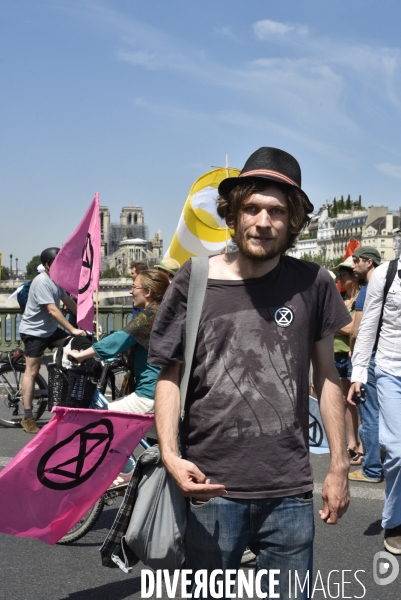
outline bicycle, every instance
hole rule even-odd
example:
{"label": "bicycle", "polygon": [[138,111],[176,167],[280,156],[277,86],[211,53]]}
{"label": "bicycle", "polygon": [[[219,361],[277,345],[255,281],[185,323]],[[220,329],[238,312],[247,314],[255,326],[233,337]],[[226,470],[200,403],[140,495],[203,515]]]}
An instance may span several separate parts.
{"label": "bicycle", "polygon": [[[67,545],[80,539],[88,533],[93,527],[100,517],[106,505],[110,506],[114,504],[119,496],[123,496],[128,486],[128,482],[115,488],[107,490],[97,501],[89,511],[77,522],[75,526],[68,531],[57,543],[61,545]],[[99,361],[102,366],[101,372],[92,377],[92,381],[96,381],[98,390],[105,395],[107,400],[114,400],[118,396],[128,370],[124,358],[120,355],[115,358],[111,361]],[[140,444],[144,449],[151,446],[145,439],[141,439]]]}
{"label": "bicycle", "polygon": [[[24,415],[21,384],[23,375],[26,367],[24,353],[18,349],[12,352],[2,354],[1,359],[3,363],[0,367],[0,425],[11,428],[21,427],[21,421]],[[38,374],[35,379],[35,384],[33,398],[33,416],[36,421],[40,419],[47,408],[48,400],[48,387],[46,382],[42,375]]]}
{"label": "bicycle", "polygon": [[[67,545],[80,539],[86,535],[94,526],[100,517],[105,506],[111,506],[116,503],[117,498],[124,495],[129,484],[129,482],[127,482],[118,487],[106,491],[105,493],[82,518],[78,521],[76,525],[68,531],[66,535],[56,543],[60,545]],[[145,449],[150,447],[150,444],[144,439],[142,439],[139,444]]]}
{"label": "bicycle", "polygon": [[[22,379],[26,368],[24,352],[19,349],[11,352],[0,354],[0,378],[0,425],[9,428],[21,428],[21,421],[24,415],[24,410],[22,398]],[[119,358],[111,363],[106,382],[104,393],[108,400],[113,400],[119,396],[120,391],[126,371],[123,359]],[[49,406],[49,396],[48,383],[40,373],[36,376],[33,399],[33,416],[36,421],[40,420]],[[49,412],[45,417],[46,422],[52,417]],[[44,364],[48,371],[48,365],[45,360]]]}

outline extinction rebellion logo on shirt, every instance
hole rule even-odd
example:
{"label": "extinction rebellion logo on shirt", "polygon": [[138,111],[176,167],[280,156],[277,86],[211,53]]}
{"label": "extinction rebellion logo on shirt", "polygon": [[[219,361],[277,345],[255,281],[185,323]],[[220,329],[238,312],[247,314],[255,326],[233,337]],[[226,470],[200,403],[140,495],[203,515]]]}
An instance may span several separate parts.
{"label": "extinction rebellion logo on shirt", "polygon": [[290,308],[286,307],[282,307],[278,309],[277,309],[274,316],[275,321],[278,326],[286,328],[292,324],[294,318],[294,314],[292,310]]}

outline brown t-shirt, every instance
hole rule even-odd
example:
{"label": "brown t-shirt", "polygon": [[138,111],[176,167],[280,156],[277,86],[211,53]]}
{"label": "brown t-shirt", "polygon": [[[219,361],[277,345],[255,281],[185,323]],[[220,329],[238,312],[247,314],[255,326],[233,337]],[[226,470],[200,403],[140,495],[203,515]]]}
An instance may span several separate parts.
{"label": "brown t-shirt", "polygon": [[[329,335],[351,321],[348,312],[329,273],[314,263],[283,256],[275,269],[263,277],[238,281],[209,279],[202,311],[187,397],[185,420],[180,427],[181,449],[184,457],[194,462],[212,482],[224,484],[231,498],[281,497],[309,491],[313,488],[312,475],[308,454],[309,365],[313,343]],[[187,296],[191,264],[189,260],[176,275],[166,294],[152,329],[148,361],[159,366],[174,366],[182,363]]]}

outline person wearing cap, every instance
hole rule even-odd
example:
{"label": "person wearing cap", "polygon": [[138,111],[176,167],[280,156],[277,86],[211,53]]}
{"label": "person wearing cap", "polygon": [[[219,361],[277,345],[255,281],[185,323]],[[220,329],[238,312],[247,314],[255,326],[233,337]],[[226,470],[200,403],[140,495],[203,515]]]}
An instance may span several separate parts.
{"label": "person wearing cap", "polygon": [[155,268],[158,269],[163,270],[168,276],[171,282],[173,278],[177,272],[180,267],[180,264],[176,260],[169,257],[165,257],[159,264],[155,265]]}
{"label": "person wearing cap", "polygon": [[[353,481],[372,483],[380,483],[383,479],[383,467],[381,459],[379,436],[379,407],[376,388],[375,367],[375,352],[373,350],[369,365],[367,381],[365,385],[366,393],[366,401],[357,405],[361,421],[359,432],[363,446],[363,454],[356,456],[350,461],[350,465],[361,465],[361,468],[349,473],[349,479]],[[376,248],[369,246],[362,246],[357,249],[352,256],[354,274],[366,284],[359,293],[355,305],[355,313],[353,326],[350,337],[351,353],[354,347],[362,317],[369,280],[374,270],[381,262],[381,257]]]}
{"label": "person wearing cap", "polygon": [[[345,407],[345,416],[347,440],[347,451],[351,460],[351,464],[360,464],[352,461],[363,460],[363,450],[361,445],[358,440],[358,429],[359,421],[357,408],[347,403],[347,397],[350,386],[352,367],[350,355],[350,336],[354,321],[334,333],[334,355],[335,363],[341,382]],[[353,260],[351,255],[347,259],[335,267],[337,274],[337,279],[339,280],[344,291],[341,293],[345,306],[353,320],[355,316],[355,305],[360,287],[359,282],[353,271]]]}
{"label": "person wearing cap", "polygon": [[[184,264],[171,283],[154,324],[150,341],[149,362],[162,367],[156,389],[155,403],[156,425],[163,462],[185,496],[189,497],[186,542],[186,568],[191,570],[239,569],[242,553],[247,546],[258,556],[258,569],[280,569],[279,588],[282,599],[288,595],[290,570],[303,582],[312,568],[313,530],[313,477],[308,454],[309,364],[312,355],[314,380],[331,449],[330,470],[323,487],[323,507],[319,515],[324,522],[334,525],[346,510],[349,502],[343,401],[340,383],[333,359],[333,333],[351,321],[331,275],[317,264],[284,256],[308,221],[313,208],[301,185],[301,169],[295,158],[280,149],[263,147],[252,154],[238,177],[224,179],[218,189],[217,212],[233,230],[238,252],[210,256],[208,280],[187,394],[185,418],[179,429],[180,402],[179,387],[184,351],[186,309],[191,260]],[[268,594],[267,576],[262,575],[262,589]],[[298,589],[298,598],[307,598],[306,584],[303,590]],[[180,456],[177,442],[178,430],[180,434]]]}
{"label": "person wearing cap", "polygon": [[383,306],[384,287],[389,266],[388,262],[376,267],[370,277],[363,309],[363,317],[358,332],[352,357],[352,383],[347,401],[353,403],[352,394],[360,395],[362,385],[367,386],[369,368],[382,314],[382,320],[375,357],[375,373],[379,411],[379,433],[380,443],[386,452],[383,467],[386,483],[385,500],[382,518],[382,526],[384,530],[384,546],[390,552],[401,556],[401,373],[401,260],[397,259],[397,271],[389,289]]}
{"label": "person wearing cap", "polygon": [[69,335],[86,335],[84,331],[77,329],[69,323],[60,310],[60,300],[72,313],[76,314],[77,308],[76,304],[68,294],[52,280],[49,274],[50,267],[60,249],[53,247],[44,250],[41,254],[41,260],[44,270],[34,278],[30,287],[27,303],[21,321],[19,330],[21,339],[24,344],[24,351],[26,358],[26,366],[22,383],[22,395],[24,407],[24,417],[21,422],[22,427],[27,433],[34,434],[38,433],[39,429],[33,416],[33,396],[35,379],[39,371],[43,354],[47,348],[53,348],[61,346]]}

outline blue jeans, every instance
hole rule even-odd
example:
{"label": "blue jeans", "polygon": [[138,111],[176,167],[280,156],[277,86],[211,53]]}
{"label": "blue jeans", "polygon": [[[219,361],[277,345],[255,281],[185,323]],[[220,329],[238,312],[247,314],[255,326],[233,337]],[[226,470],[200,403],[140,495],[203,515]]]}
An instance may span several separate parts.
{"label": "blue jeans", "polygon": [[334,360],[337,371],[339,375],[340,379],[346,379],[350,380],[352,372],[352,364],[350,356],[345,352],[334,353]]}
{"label": "blue jeans", "polygon": [[362,470],[364,475],[369,478],[379,480],[383,478],[383,467],[381,461],[379,437],[379,406],[376,387],[375,366],[375,359],[372,355],[369,366],[367,383],[365,384],[366,392],[366,402],[362,403],[358,406],[361,422],[359,429],[359,434],[362,441],[364,452],[364,461],[362,464]]}
{"label": "blue jeans", "polygon": [[386,456],[383,465],[386,482],[385,499],[382,520],[382,526],[387,529],[396,527],[401,524],[401,400],[401,376],[394,376],[382,371],[376,366],[375,370],[380,411],[379,418],[379,430],[380,442],[386,451]]}
{"label": "blue jeans", "polygon": [[[247,546],[257,555],[257,571],[261,569],[277,569],[281,572],[277,577],[280,585],[273,590],[280,593],[280,598],[289,598],[289,592],[291,588],[291,598],[308,599],[307,585],[302,593],[298,584],[296,597],[294,590],[295,570],[302,586],[309,571],[310,592],[312,591],[313,545],[314,531],[313,498],[306,499],[304,494],[290,497],[246,500],[242,499],[214,498],[199,506],[189,503],[188,522],[186,537],[186,568],[194,570],[206,569],[210,572],[215,569],[239,569],[242,555]],[[268,577],[263,575],[261,589],[269,595],[269,586]]]}

